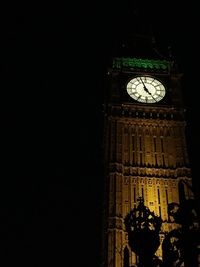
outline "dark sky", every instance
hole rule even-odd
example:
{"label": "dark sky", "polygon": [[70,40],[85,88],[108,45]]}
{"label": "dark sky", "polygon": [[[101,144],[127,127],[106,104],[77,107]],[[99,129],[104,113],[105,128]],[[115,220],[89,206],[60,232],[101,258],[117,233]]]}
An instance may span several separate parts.
{"label": "dark sky", "polygon": [[198,152],[200,148],[198,120],[200,114],[198,100],[198,67],[199,55],[197,39],[198,35],[196,6],[174,6],[168,2],[163,7],[163,3],[147,5],[135,2],[127,1],[110,6],[106,3],[96,1],[91,3],[76,3],[72,6],[49,6],[42,7],[18,6],[6,9],[1,18],[1,48],[0,59],[1,69],[0,76],[1,100],[0,111],[2,140],[1,145],[1,158],[0,214],[1,224],[0,231],[1,253],[10,261],[31,267],[32,262],[37,262],[37,266],[45,266],[53,262],[59,267],[62,261],[63,265],[71,266],[68,261],[74,261],[73,266],[96,266],[99,260],[100,221],[102,182],[102,167],[101,163],[102,149],[101,141],[102,135],[102,115],[103,87],[107,63],[115,38],[142,29],[148,29],[150,20],[158,44],[164,47],[170,45],[174,54],[185,77],[184,97],[188,112],[188,141],[196,186],[198,182]]}

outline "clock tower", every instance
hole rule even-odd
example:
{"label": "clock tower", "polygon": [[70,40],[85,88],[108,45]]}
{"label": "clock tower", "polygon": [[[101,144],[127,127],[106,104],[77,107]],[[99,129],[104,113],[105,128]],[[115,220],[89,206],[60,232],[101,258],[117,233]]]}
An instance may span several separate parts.
{"label": "clock tower", "polygon": [[188,199],[194,197],[190,189],[192,182],[188,156],[185,129],[186,125],[184,104],[181,93],[182,85],[182,75],[179,71],[170,53],[162,53],[157,49],[154,39],[148,36],[136,35],[122,45],[122,49],[118,50],[111,60],[107,75],[107,81],[105,93],[104,112],[104,155],[105,177],[103,249],[103,267],[121,267],[138,266],[138,258],[128,245],[128,238],[124,223],[124,219],[129,212],[138,206],[138,199],[143,199],[144,205],[162,219],[162,225],[160,233],[160,244],[155,255],[162,260],[163,256],[162,249],[162,241],[167,233],[177,227],[177,223],[168,215],[168,203],[180,203],[182,198]]}

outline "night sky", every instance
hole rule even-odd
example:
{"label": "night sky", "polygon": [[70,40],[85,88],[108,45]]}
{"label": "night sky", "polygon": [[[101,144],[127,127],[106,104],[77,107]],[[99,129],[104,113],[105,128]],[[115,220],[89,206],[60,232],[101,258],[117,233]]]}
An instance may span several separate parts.
{"label": "night sky", "polygon": [[46,266],[52,262],[57,266],[98,266],[99,258],[102,192],[103,188],[102,179],[102,116],[103,88],[105,80],[107,63],[112,52],[112,46],[116,38],[136,30],[145,29],[150,21],[157,41],[161,47],[170,46],[181,70],[184,74],[185,84],[183,89],[188,121],[188,145],[193,173],[195,188],[199,193],[198,178],[198,152],[200,148],[200,128],[197,122],[200,114],[198,98],[199,60],[198,35],[196,7],[188,5],[176,7],[169,4],[150,4],[146,5],[128,1],[110,6],[106,3],[97,2],[77,4],[70,7],[66,6],[26,7],[26,13],[23,6],[8,8],[1,17],[0,88],[1,150],[0,217],[0,233],[1,257],[24,266]]}

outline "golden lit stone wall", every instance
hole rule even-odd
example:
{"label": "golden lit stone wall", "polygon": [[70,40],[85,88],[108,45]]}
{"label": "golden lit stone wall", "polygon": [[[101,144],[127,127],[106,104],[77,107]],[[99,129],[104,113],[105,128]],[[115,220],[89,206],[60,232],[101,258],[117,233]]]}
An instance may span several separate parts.
{"label": "golden lit stone wall", "polygon": [[110,145],[109,152],[109,160],[112,161],[120,162],[126,165],[129,164],[133,166],[153,166],[173,168],[180,166],[188,165],[188,159],[185,135],[185,123],[181,121],[173,121],[137,119],[138,118],[131,119],[115,118],[111,118],[109,128],[110,129],[109,134]]}
{"label": "golden lit stone wall", "polygon": [[[144,204],[157,215],[160,215],[164,221],[161,236],[161,242],[165,233],[177,227],[175,223],[171,222],[169,223],[167,211],[167,204],[173,202],[179,203],[179,193],[178,184],[181,179],[191,184],[191,173],[188,164],[188,159],[185,136],[185,123],[182,121],[151,119],[151,120],[135,118],[114,117],[110,116],[107,120],[106,145],[106,158],[108,163],[107,178],[108,185],[107,192],[107,203],[108,207],[107,220],[107,266],[112,267],[123,267],[124,250],[126,246],[129,250],[130,264],[136,264],[137,258],[128,246],[128,239],[124,224],[124,218],[130,210],[137,206],[137,201],[139,197],[144,197]],[[156,254],[162,259],[162,251],[160,246]],[[185,187],[186,198],[190,196],[191,192]]]}

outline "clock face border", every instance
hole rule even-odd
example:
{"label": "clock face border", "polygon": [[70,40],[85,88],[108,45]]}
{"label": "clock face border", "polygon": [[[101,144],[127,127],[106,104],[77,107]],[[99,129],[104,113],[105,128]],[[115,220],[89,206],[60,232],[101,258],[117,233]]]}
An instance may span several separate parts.
{"label": "clock face border", "polygon": [[134,77],[130,79],[129,80],[126,86],[126,88],[127,92],[130,97],[138,102],[148,104],[152,104],[160,102],[165,96],[166,94],[166,89],[162,82],[159,79],[152,76],[143,75],[139,75]]}

